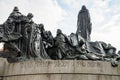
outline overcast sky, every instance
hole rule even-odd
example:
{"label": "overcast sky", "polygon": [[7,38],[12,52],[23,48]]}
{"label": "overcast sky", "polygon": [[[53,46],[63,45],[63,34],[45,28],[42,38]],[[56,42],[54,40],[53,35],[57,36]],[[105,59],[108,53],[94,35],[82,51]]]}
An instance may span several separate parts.
{"label": "overcast sky", "polygon": [[67,34],[68,35],[72,32],[74,32],[75,34],[77,27],[77,17],[78,13],[81,8],[82,5],[86,5],[86,6],[89,10],[91,18],[92,26],[92,32],[91,37],[92,41],[103,41],[107,43],[111,43],[114,46],[119,50],[120,48],[120,11],[120,0],[0,0],[0,24],[2,24],[7,18],[12,11],[14,7],[14,6],[18,6],[19,9],[22,14],[26,15],[30,12],[34,14],[34,19],[33,17],[34,22],[39,24],[42,23],[44,24],[46,30],[51,30],[53,35],[55,36],[56,34],[56,29],[62,29],[63,33]]}

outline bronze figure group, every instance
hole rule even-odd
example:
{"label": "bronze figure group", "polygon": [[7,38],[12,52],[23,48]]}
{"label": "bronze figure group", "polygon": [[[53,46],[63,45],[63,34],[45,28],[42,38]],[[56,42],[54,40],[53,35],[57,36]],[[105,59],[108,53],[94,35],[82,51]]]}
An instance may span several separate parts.
{"label": "bronze figure group", "polygon": [[92,42],[90,38],[90,36],[92,29],[92,24],[90,19],[90,15],[88,9],[83,5],[78,15],[77,25],[77,29],[76,33],[72,33],[69,35],[64,34],[61,29],[57,29],[57,33],[55,37],[54,38],[51,32],[52,31],[46,31],[43,24],[37,24],[32,20],[33,16],[33,14],[32,13],[28,13],[28,15],[26,16],[19,12],[19,11],[18,7],[14,7],[13,11],[8,18],[4,23],[0,25],[0,41],[3,42],[4,42],[4,48],[3,55],[5,55],[6,56],[1,56],[7,58],[9,62],[14,62],[30,60],[37,60],[35,59],[41,60],[45,59],[60,60],[75,60],[73,59],[80,60],[93,60],[112,61],[113,66],[116,66],[116,61],[119,61],[120,57],[120,52],[116,53],[116,48],[111,45],[112,44],[107,44],[104,42],[100,41]]}

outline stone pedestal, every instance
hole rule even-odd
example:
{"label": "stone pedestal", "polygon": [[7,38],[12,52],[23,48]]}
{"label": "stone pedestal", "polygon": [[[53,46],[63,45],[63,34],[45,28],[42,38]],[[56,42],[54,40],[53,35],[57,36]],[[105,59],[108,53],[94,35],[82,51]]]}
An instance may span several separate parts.
{"label": "stone pedestal", "polygon": [[6,59],[2,58],[0,58],[0,80],[3,80],[3,78],[5,70],[8,65],[8,63]]}
{"label": "stone pedestal", "polygon": [[120,66],[116,67],[112,67],[110,62],[97,61],[93,61],[77,60],[53,60],[33,61],[29,61],[14,63],[9,63],[11,64],[6,63],[6,60],[2,61],[0,61],[0,72],[1,80],[120,80]]}

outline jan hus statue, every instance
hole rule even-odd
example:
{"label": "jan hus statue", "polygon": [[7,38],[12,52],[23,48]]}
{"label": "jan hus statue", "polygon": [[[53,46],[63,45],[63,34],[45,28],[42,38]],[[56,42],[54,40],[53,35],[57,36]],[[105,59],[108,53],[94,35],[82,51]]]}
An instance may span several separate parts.
{"label": "jan hus statue", "polygon": [[77,35],[80,31],[82,37],[87,41],[91,41],[90,40],[91,29],[92,31],[91,26],[92,25],[90,19],[90,15],[88,9],[85,9],[87,8],[83,5],[81,10],[80,11],[78,15],[77,26],[77,33],[76,31]]}

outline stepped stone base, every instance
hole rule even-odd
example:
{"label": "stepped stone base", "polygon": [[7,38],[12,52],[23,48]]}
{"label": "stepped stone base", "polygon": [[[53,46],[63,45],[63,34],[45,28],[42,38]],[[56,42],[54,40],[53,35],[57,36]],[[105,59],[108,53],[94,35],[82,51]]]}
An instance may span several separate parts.
{"label": "stepped stone base", "polygon": [[110,62],[96,61],[78,60],[43,60],[29,61],[13,63],[7,63],[7,61],[6,60],[1,58],[0,61],[0,80],[120,80],[120,65],[117,67],[112,67]]}

